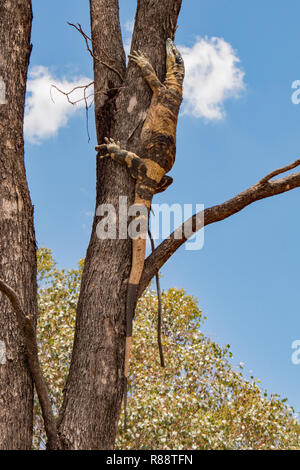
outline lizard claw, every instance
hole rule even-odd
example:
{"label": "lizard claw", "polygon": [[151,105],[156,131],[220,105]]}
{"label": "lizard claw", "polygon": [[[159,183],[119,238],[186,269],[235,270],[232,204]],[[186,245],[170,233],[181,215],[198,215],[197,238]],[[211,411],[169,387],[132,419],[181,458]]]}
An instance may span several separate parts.
{"label": "lizard claw", "polygon": [[128,57],[131,59],[131,60],[139,65],[141,65],[145,63],[148,63],[148,59],[145,55],[141,50],[137,50],[139,51],[133,51],[131,55],[130,53]]}
{"label": "lizard claw", "polygon": [[119,150],[120,150],[120,143],[119,141],[115,142],[116,141],[112,138],[105,137],[104,139],[105,143],[100,145],[95,146],[95,150],[99,152],[101,150],[106,150],[109,152],[115,152]]}
{"label": "lizard claw", "polygon": [[129,59],[135,62],[137,59],[137,53],[138,52],[134,51],[132,53],[128,55]]}
{"label": "lizard claw", "polygon": [[101,144],[103,145],[99,145],[95,146],[95,150],[98,152],[103,149],[106,149],[106,144]]}

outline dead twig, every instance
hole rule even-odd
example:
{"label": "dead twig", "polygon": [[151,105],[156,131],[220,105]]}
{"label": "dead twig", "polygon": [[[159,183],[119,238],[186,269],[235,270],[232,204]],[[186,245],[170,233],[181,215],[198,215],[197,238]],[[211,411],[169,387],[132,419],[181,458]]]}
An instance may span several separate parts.
{"label": "dead twig", "polygon": [[2,280],[0,278],[0,290],[9,300],[16,314],[18,325],[23,335],[26,348],[26,353],[28,361],[29,369],[33,379],[40,404],[46,433],[48,441],[47,448],[53,450],[59,450],[59,441],[55,419],[48,394],[47,388],[39,362],[38,355],[38,348],[36,340],[36,335],[32,317],[31,315],[26,315],[22,307],[18,296],[15,291]]}
{"label": "dead twig", "polygon": [[[51,89],[54,88],[62,94],[66,96],[69,103],[73,105],[74,105],[82,101],[85,101],[87,108],[87,99],[91,96],[93,96],[93,94],[86,96],[86,91],[90,86],[94,84],[94,81],[93,81],[86,85],[78,86],[74,87],[71,91],[67,92],[65,92],[57,87],[56,85],[52,84],[50,90],[51,101],[52,99],[53,103],[55,103],[52,96]],[[78,89],[83,89],[84,91],[84,97],[79,99],[75,101],[73,101],[70,99],[70,95]],[[90,104],[88,107],[89,107],[92,105]]]}
{"label": "dead twig", "polygon": [[[78,86],[74,87],[73,89],[68,92],[66,92],[57,87],[56,85],[52,84],[50,88],[50,96],[53,103],[55,103],[52,94],[52,88],[55,88],[57,91],[65,96],[70,104],[75,105],[82,101],[86,102],[85,103],[86,119],[86,124],[88,139],[90,142],[89,125],[89,116],[88,112],[94,101],[94,96],[98,94],[106,94],[112,91],[121,89],[126,87],[116,87],[90,94],[91,95],[86,95],[87,89],[94,84],[94,80],[86,85]],[[83,89],[83,97],[77,100],[73,101],[70,97],[73,93],[79,89]],[[93,97],[89,105],[88,103],[88,99]]]}
{"label": "dead twig", "polygon": [[[72,23],[68,22],[67,23],[67,24],[75,28],[83,37],[85,41],[87,49],[93,59],[98,61],[109,69],[117,74],[121,80],[123,82],[124,78],[119,70],[114,67],[106,62],[105,62],[94,54],[90,46],[89,41],[91,42],[91,38],[83,31],[81,26],[79,23],[76,25]],[[113,61],[112,60],[108,54],[102,49],[101,50],[102,54],[106,56],[106,57],[109,61]]]}
{"label": "dead twig", "polygon": [[[52,84],[50,90],[50,95],[53,102],[54,102],[51,91],[53,87],[54,88],[59,92],[67,97],[68,102],[73,105],[74,105],[82,101],[86,102],[85,103],[86,119],[86,127],[88,139],[88,142],[90,142],[89,125],[89,118],[88,111],[91,106],[93,102],[93,99],[90,104],[88,104],[88,100],[91,96],[95,96],[92,94],[86,96],[86,92],[89,87],[94,84],[94,81],[93,81],[86,85],[74,87],[71,91],[67,92],[65,92],[57,87],[57,86]],[[73,101],[70,99],[70,95],[75,91],[79,89],[83,89],[83,98]]]}

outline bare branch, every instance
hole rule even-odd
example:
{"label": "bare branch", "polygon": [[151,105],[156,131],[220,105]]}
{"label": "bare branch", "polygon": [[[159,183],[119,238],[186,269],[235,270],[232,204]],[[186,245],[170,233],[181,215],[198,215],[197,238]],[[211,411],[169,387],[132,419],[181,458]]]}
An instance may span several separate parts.
{"label": "bare branch", "polygon": [[[91,93],[90,95],[86,96],[86,90],[96,82],[93,81],[89,83],[90,84],[75,87],[70,91],[69,92],[65,92],[57,87],[56,85],[52,84],[50,90],[50,96],[53,103],[55,103],[55,102],[52,95],[51,89],[54,88],[59,92],[67,97],[68,102],[73,105],[85,100],[86,108],[90,108],[93,103],[93,100],[89,105],[87,101],[89,98],[98,94],[108,94],[109,92],[116,91],[126,88],[127,87],[119,87],[109,88],[103,91],[96,93]],[[83,98],[81,98],[75,101],[72,101],[70,97],[71,94],[78,89],[83,89],[83,94],[84,94]]]}
{"label": "bare branch", "polygon": [[260,180],[260,183],[264,183],[269,181],[271,179],[278,175],[293,169],[298,166],[300,165],[300,159],[297,159],[296,161],[286,166],[275,170],[270,173]]}
{"label": "bare branch", "polygon": [[[186,224],[191,224],[192,230],[191,236],[196,232],[203,227],[201,224],[204,216],[204,226],[205,226],[218,222],[227,218],[240,211],[249,205],[256,201],[283,193],[291,190],[300,187],[300,172],[294,173],[274,181],[268,181],[273,177],[300,164],[298,160],[292,164],[271,173],[254,185],[234,197],[223,203],[204,210],[196,214],[187,221]],[[138,296],[140,296],[153,277],[176,251],[181,246],[190,238],[184,235],[184,224],[169,236],[169,238],[164,240],[146,260],[143,275],[139,287]],[[183,234],[179,240],[175,235],[181,230]]]}
{"label": "bare branch", "polygon": [[[87,100],[90,96],[94,96],[92,94],[88,96],[86,96],[86,91],[90,86],[94,84],[94,81],[93,81],[89,83],[90,84],[75,87],[70,91],[69,92],[65,92],[57,87],[57,86],[52,84],[50,90],[50,95],[53,102],[54,104],[54,101],[51,93],[51,89],[54,88],[59,92],[67,97],[68,102],[73,105],[74,105],[82,101],[85,101],[86,108],[90,107],[92,105],[88,105]],[[70,100],[70,95],[75,91],[79,89],[83,89],[84,97],[75,101]]]}
{"label": "bare branch", "polygon": [[29,369],[33,379],[41,407],[44,424],[48,440],[48,448],[56,451],[59,447],[59,439],[58,439],[56,423],[49,398],[46,385],[39,362],[38,355],[38,350],[34,325],[33,326],[32,316],[25,314],[20,302],[19,298],[15,291],[2,280],[0,278],[0,291],[5,294],[10,301],[12,306],[15,311],[19,327],[23,334],[25,343]]}
{"label": "bare branch", "polygon": [[[65,92],[57,87],[56,85],[51,85],[50,91],[50,95],[53,102],[54,104],[54,102],[51,91],[53,87],[54,88],[59,92],[67,97],[67,99],[70,104],[74,105],[82,101],[86,102],[85,103],[86,117],[86,127],[88,138],[88,142],[90,141],[89,126],[89,116],[88,111],[91,106],[93,102],[93,99],[90,104],[88,104],[88,100],[93,94],[86,96],[86,91],[90,86],[94,84],[94,81],[93,81],[89,83],[90,84],[75,87],[70,91],[69,92]],[[75,91],[79,89],[83,89],[83,98],[73,101],[70,99],[70,95]]]}
{"label": "bare branch", "polygon": [[[75,105],[82,101],[86,102],[85,103],[86,117],[86,128],[88,137],[88,141],[90,141],[89,126],[89,109],[92,105],[94,101],[94,97],[90,104],[88,104],[88,99],[95,96],[97,94],[106,94],[112,91],[118,91],[124,87],[114,88],[110,88],[106,90],[96,93],[92,93],[87,96],[86,93],[87,89],[95,83],[94,80],[88,84],[74,87],[70,92],[65,92],[56,86],[57,85],[52,84],[50,88],[50,96],[53,103],[55,103],[52,94],[52,88],[54,88],[60,93],[66,96],[67,99],[70,104]],[[83,89],[83,98],[73,101],[70,97],[71,94],[79,89]]]}
{"label": "bare branch", "polygon": [[[123,82],[124,78],[119,70],[118,70],[113,66],[105,62],[94,54],[89,44],[89,40],[91,43],[91,38],[83,31],[81,25],[78,23],[77,27],[75,24],[69,22],[66,24],[68,24],[76,29],[83,37],[85,41],[87,49],[93,59],[98,61],[109,69],[117,74],[121,80]],[[101,48],[101,50],[100,48],[102,54],[105,55],[108,60],[112,60],[106,52]]]}

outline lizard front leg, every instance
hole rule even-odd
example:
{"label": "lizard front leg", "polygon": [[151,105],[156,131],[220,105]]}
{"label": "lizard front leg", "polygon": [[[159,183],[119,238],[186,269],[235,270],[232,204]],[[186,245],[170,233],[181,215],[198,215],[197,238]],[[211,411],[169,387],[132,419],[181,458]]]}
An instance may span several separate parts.
{"label": "lizard front leg", "polygon": [[110,158],[121,164],[126,165],[129,170],[131,176],[135,179],[140,180],[144,179],[147,171],[146,166],[142,159],[135,154],[124,149],[121,149],[120,142],[116,142],[112,139],[105,138],[105,143],[101,145],[96,146],[95,148],[98,152],[101,150],[105,150],[109,153],[100,156],[100,158]]}
{"label": "lizard front leg", "polygon": [[146,56],[139,50],[140,51],[135,51],[134,50],[132,54],[129,54],[129,58],[138,65],[140,69],[144,79],[146,80],[153,92],[158,92],[160,88],[164,86],[159,80],[153,67]]}

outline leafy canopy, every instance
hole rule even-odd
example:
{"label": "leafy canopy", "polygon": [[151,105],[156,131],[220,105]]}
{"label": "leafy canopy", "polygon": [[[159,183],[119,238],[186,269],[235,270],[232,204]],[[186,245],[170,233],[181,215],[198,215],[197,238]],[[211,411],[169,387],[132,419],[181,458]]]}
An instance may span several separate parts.
{"label": "leafy canopy", "polygon": [[[269,395],[260,388],[259,382],[252,377],[250,381],[243,378],[242,367],[237,370],[232,366],[230,346],[222,347],[209,339],[200,331],[204,319],[195,299],[179,289],[170,289],[162,295],[163,310],[162,339],[167,368],[160,367],[156,333],[157,311],[157,296],[149,287],[138,303],[134,325],[134,343],[130,369],[127,434],[122,430],[123,415],[121,415],[116,447],[122,449],[300,449],[300,436],[299,425],[293,415],[292,410],[278,395]],[[38,252],[39,290],[39,304],[38,337],[42,367],[49,387],[52,404],[55,412],[61,407],[63,390],[71,357],[75,324],[75,314],[83,266],[82,259],[77,269],[70,270],[58,269],[50,250],[43,248]],[[45,437],[39,405],[35,400],[35,428],[34,445],[36,449],[44,447]]]}

